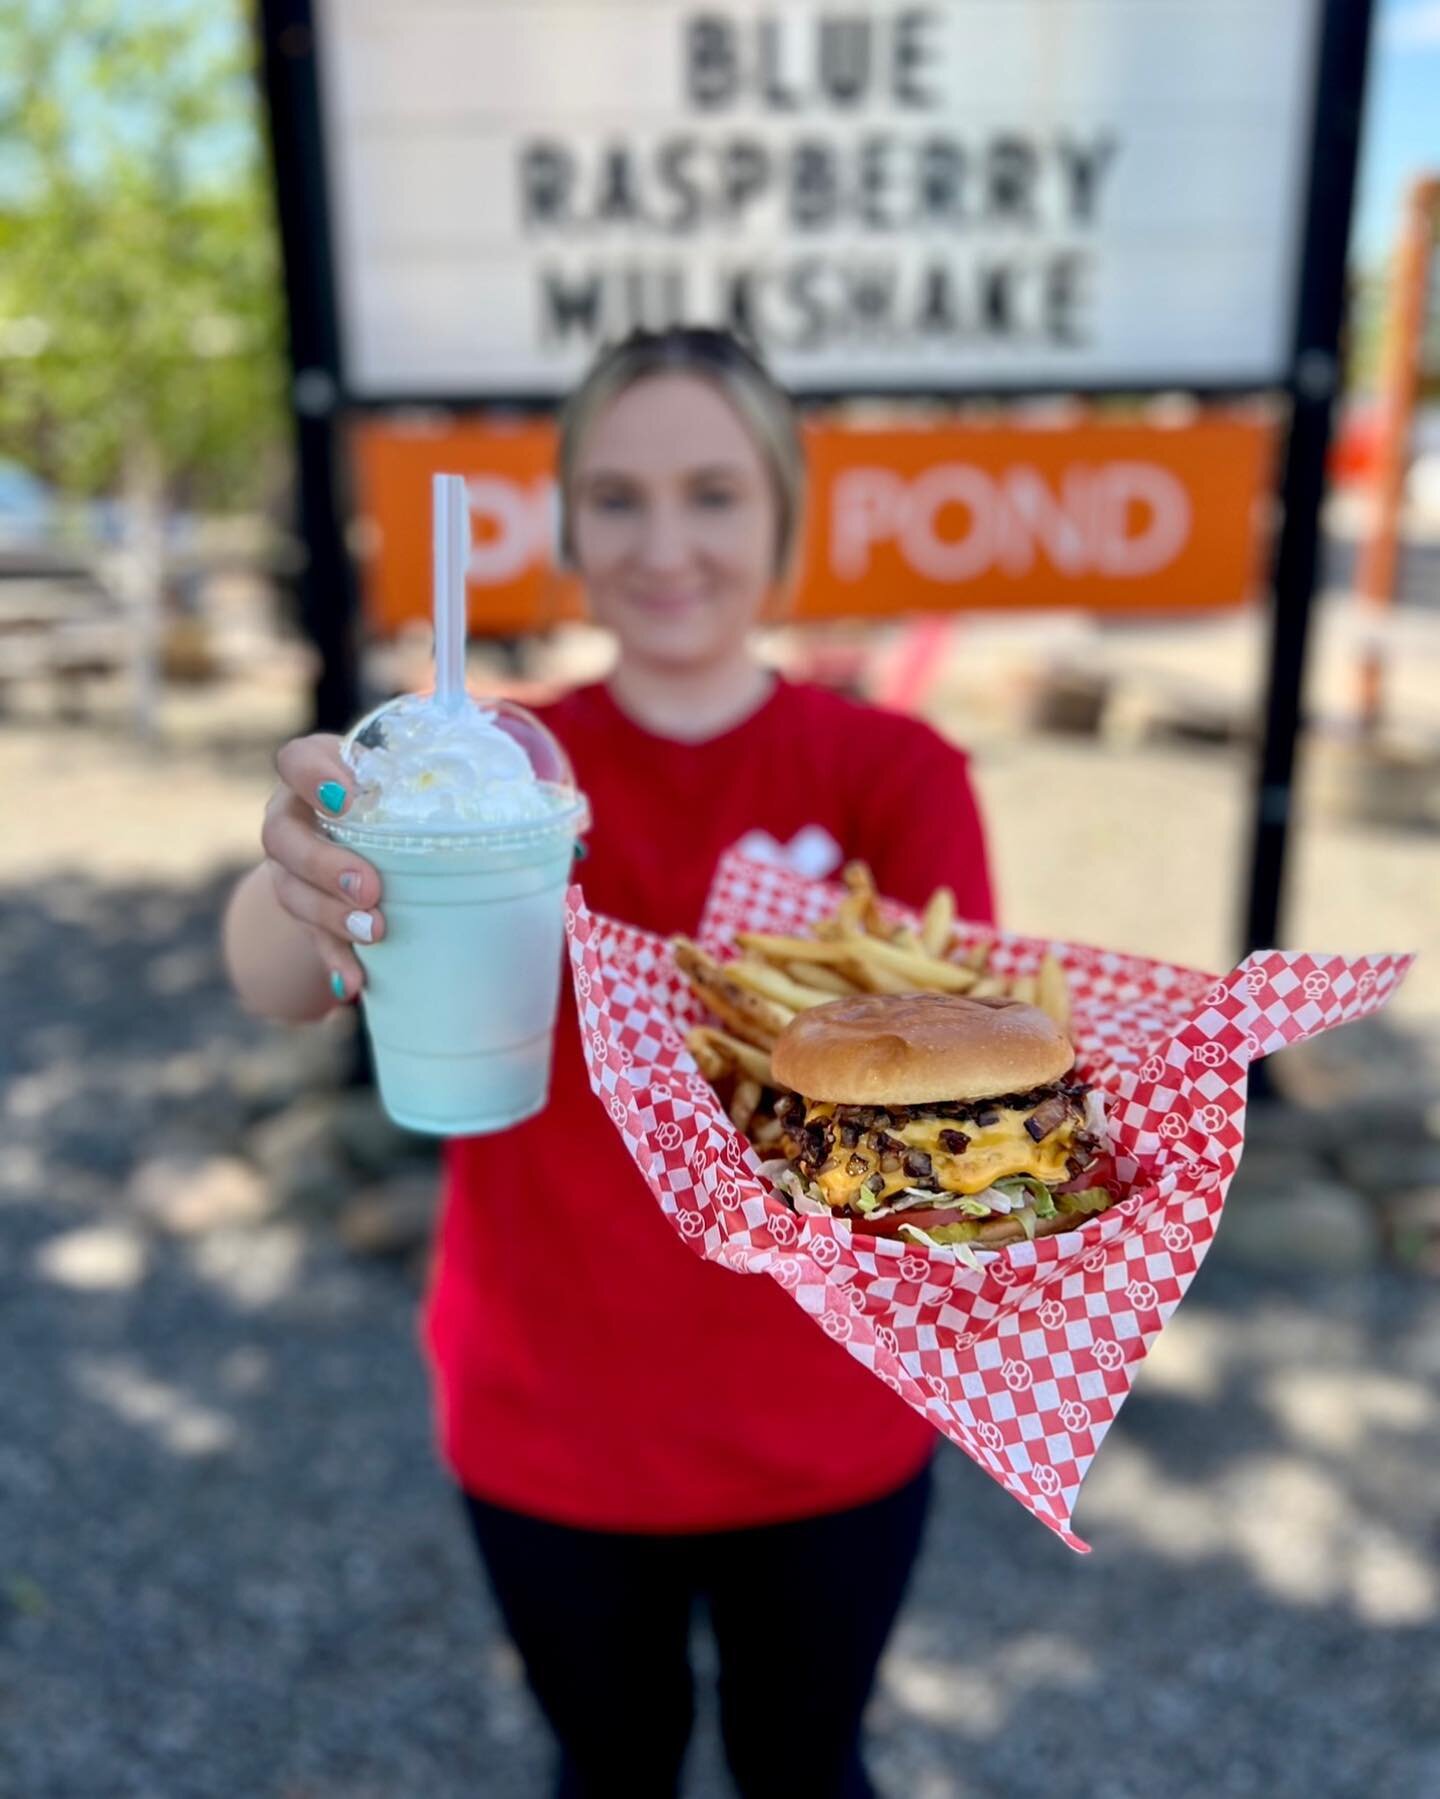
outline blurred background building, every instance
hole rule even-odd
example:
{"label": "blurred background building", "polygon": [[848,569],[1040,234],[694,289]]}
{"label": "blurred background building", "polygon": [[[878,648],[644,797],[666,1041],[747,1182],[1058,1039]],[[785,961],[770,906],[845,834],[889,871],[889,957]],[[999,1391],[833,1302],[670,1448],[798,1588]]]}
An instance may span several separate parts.
{"label": "blurred background building", "polygon": [[[973,751],[1007,925],[1222,970],[1259,936],[1330,951],[1422,950],[1386,1017],[1278,1059],[1211,1262],[1147,1365],[1079,1509],[1096,1556],[1076,1564],[951,1456],[940,1522],[879,1703],[882,1768],[897,1795],[1421,1795],[1440,1791],[1433,1466],[1440,1439],[1440,504],[1440,9],[1426,0],[1115,4],[726,8],[633,4],[0,0],[0,1346],[0,1793],[388,1794],[537,1791],[540,1739],[431,1467],[409,1319],[434,1198],[429,1154],[384,1125],[356,1072],[351,1019],[290,1035],[236,1015],[214,949],[219,906],[255,847],[276,744],[426,674],[428,473],[457,468],[471,480],[473,678],[523,697],[597,674],[608,651],[552,562],[552,406],[602,336],[679,315],[747,328],[803,400],[815,481],[794,617],[767,642],[778,666],[922,714]],[[698,1756],[695,1792],[719,1791],[712,1744]],[[1352,228],[1348,152],[1364,97]]]}

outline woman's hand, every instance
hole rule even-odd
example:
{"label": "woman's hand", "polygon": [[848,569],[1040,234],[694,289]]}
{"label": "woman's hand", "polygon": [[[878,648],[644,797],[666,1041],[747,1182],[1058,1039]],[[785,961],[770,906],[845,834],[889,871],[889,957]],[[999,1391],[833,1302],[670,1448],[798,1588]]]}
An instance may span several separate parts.
{"label": "woman's hand", "polygon": [[341,758],[338,737],[319,733],[289,741],[276,756],[280,783],[267,805],[261,838],[274,895],[281,909],[305,929],[327,971],[331,993],[337,1001],[354,998],[363,983],[363,973],[352,944],[379,942],[386,928],[378,909],[382,886],[376,869],[349,849],[327,839],[316,826],[315,810],[342,817],[353,796],[354,775]]}

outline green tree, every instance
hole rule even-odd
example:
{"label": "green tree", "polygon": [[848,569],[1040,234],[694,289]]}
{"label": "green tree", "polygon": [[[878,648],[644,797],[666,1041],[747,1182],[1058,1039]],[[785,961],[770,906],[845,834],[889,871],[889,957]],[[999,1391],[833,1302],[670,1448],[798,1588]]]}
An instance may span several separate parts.
{"label": "green tree", "polygon": [[125,499],[143,575],[132,567],[132,580],[158,583],[159,518],[175,501],[210,508],[255,505],[274,481],[286,441],[279,269],[246,5],[235,0],[0,0],[0,274],[0,453],[20,460],[74,495],[116,494]]}
{"label": "green tree", "polygon": [[166,487],[217,507],[255,501],[257,470],[285,439],[278,262],[245,9],[197,0],[0,0],[0,143],[0,450],[24,460],[71,492],[100,494],[123,486],[127,462],[153,457]]}

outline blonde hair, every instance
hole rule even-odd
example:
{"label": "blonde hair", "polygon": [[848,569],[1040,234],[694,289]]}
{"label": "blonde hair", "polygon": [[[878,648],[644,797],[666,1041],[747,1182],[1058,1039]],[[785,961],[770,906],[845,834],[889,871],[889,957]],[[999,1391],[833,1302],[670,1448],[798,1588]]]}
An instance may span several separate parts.
{"label": "blonde hair", "polygon": [[613,400],[639,382],[658,375],[679,373],[695,376],[717,387],[737,412],[761,451],[776,502],[777,525],[772,574],[782,583],[791,569],[798,542],[806,482],[804,451],[794,404],[757,355],[732,334],[718,329],[676,326],[660,332],[638,330],[602,350],[560,413],[558,461],[559,514],[558,545],[563,565],[574,566],[571,520],[571,491],[580,450],[595,420]]}

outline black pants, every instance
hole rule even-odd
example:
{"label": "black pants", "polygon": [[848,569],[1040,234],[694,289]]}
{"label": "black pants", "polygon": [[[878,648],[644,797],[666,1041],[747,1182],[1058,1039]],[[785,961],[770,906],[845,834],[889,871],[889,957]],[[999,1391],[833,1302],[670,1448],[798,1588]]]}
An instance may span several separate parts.
{"label": "black pants", "polygon": [[928,1465],[919,1477],[888,1496],[854,1509],[769,1527],[693,1535],[633,1535],[560,1526],[465,1496],[466,1509],[486,1571],[535,1695],[560,1744],[559,1799],[669,1799],[676,1794],[695,1709],[688,1640],[693,1604],[705,1602],[718,1648],[721,1728],[729,1767],[744,1799],[870,1799],[874,1792],[861,1758],[861,1716],[919,1548],[931,1489]]}

